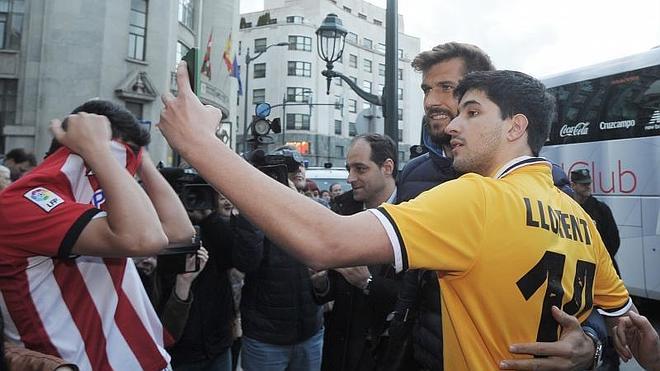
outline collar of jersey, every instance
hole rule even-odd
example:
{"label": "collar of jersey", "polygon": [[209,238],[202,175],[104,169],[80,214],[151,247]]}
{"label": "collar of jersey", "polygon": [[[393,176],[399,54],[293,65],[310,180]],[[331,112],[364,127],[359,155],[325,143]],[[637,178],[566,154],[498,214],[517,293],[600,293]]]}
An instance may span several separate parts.
{"label": "collar of jersey", "polygon": [[545,159],[540,157],[525,156],[521,156],[511,160],[499,169],[495,176],[496,179],[500,179],[504,177],[513,171],[521,167],[530,165],[534,164],[543,163],[547,164],[548,166],[552,166],[549,161]]}

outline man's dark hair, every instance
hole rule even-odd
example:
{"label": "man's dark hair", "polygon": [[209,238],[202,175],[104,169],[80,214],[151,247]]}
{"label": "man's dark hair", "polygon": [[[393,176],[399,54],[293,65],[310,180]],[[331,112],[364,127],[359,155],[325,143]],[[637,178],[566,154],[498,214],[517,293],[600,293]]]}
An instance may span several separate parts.
{"label": "man's dark hair", "polygon": [[16,148],[11,150],[5,155],[5,159],[10,159],[14,161],[14,163],[19,163],[28,162],[30,166],[36,166],[37,164],[36,157],[31,153],[26,152],[23,148]]}
{"label": "man's dark hair", "polygon": [[393,160],[394,165],[392,175],[395,179],[398,171],[398,157],[396,151],[396,147],[395,143],[389,136],[376,133],[359,134],[352,140],[351,145],[352,146],[359,140],[363,140],[369,144],[371,148],[371,153],[370,160],[377,164],[380,168],[388,158]]}
{"label": "man's dark hair", "polygon": [[[150,143],[150,133],[141,126],[133,114],[126,109],[112,102],[103,100],[91,100],[74,109],[71,113],[74,114],[82,112],[106,116],[111,123],[112,139],[120,139],[125,142],[130,142],[139,147],[143,147]],[[54,138],[46,155],[47,156],[51,154],[62,146]]]}
{"label": "man's dark hair", "polygon": [[463,72],[467,74],[474,71],[489,71],[496,70],[489,57],[483,50],[476,46],[471,44],[455,42],[448,42],[450,43],[440,44],[434,47],[430,50],[419,53],[414,59],[411,64],[413,68],[417,71],[425,72],[433,66],[439,63],[455,58],[462,58],[465,70]]}
{"label": "man's dark hair", "polygon": [[503,70],[501,71],[483,71],[470,73],[464,77],[454,92],[455,97],[460,101],[464,94],[471,90],[477,90],[485,93],[487,97],[499,107],[502,119],[510,118],[517,114],[524,114],[528,120],[528,125],[527,129],[529,146],[534,156],[538,156],[541,149],[548,136],[552,119],[555,111],[555,100],[546,90],[544,85],[539,80],[520,72]]}

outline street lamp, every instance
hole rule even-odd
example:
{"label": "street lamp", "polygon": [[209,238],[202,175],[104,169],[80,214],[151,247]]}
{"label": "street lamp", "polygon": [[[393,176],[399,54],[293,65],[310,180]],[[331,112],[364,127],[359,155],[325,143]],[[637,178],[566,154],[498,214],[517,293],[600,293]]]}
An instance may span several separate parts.
{"label": "street lamp", "polygon": [[337,15],[332,13],[328,14],[316,32],[319,57],[326,62],[327,69],[321,72],[327,79],[327,95],[330,91],[330,85],[332,78],[338,77],[347,83],[356,94],[369,103],[382,107],[385,123],[384,127],[386,135],[390,136],[398,147],[398,78],[397,74],[398,68],[398,33],[397,0],[387,0],[386,21],[385,85],[381,96],[364,91],[350,78],[339,72],[333,71],[333,64],[341,58],[345,45],[345,37],[348,32]]}
{"label": "street lamp", "polygon": [[243,150],[246,151],[247,149],[247,138],[248,118],[247,111],[248,113],[249,91],[249,66],[251,62],[257,59],[262,55],[270,48],[274,46],[289,46],[289,42],[281,42],[269,45],[265,48],[259,52],[253,57],[250,56],[250,49],[248,46],[245,61],[246,68],[245,77],[245,90],[244,113],[244,121],[243,144]]}

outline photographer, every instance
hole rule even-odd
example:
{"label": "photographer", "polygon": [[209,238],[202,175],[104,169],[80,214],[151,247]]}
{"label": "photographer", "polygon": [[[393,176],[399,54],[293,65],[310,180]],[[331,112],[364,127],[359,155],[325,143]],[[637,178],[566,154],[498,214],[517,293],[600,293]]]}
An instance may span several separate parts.
{"label": "photographer", "polygon": [[[320,370],[323,337],[322,316],[321,307],[315,303],[312,286],[307,267],[292,257],[268,239],[250,230],[251,226],[244,218],[239,217],[234,220],[237,231],[237,240],[235,244],[234,259],[237,268],[245,273],[245,283],[242,291],[241,310],[243,336],[242,340],[241,365],[246,371],[257,370]],[[288,165],[288,179],[297,187],[303,188],[305,184],[304,169],[298,152],[286,148],[277,150],[274,154]]]}
{"label": "photographer", "polygon": [[[187,319],[182,325],[181,337],[168,349],[172,356],[172,364],[176,370],[197,370],[202,369],[230,371],[232,367],[230,348],[233,340],[232,331],[232,323],[235,317],[233,297],[228,271],[231,267],[233,234],[227,222],[219,211],[218,194],[200,177],[191,169],[166,168],[161,170],[182,200],[192,223],[199,226],[202,244],[208,251],[208,260],[204,269],[192,284],[189,301],[191,301]],[[159,264],[156,269],[161,277],[161,293],[168,293],[179,284],[180,275]]]}
{"label": "photographer", "polygon": [[161,288],[162,283],[157,268],[157,257],[155,256],[133,258],[143,284],[152,304],[156,309],[163,326],[168,332],[172,339],[165,343],[169,345],[179,340],[188,319],[189,311],[192,303],[191,286],[195,279],[204,268],[208,259],[208,252],[204,247],[200,247],[195,254],[188,254],[185,259],[186,273],[177,273],[174,283],[168,292]]}

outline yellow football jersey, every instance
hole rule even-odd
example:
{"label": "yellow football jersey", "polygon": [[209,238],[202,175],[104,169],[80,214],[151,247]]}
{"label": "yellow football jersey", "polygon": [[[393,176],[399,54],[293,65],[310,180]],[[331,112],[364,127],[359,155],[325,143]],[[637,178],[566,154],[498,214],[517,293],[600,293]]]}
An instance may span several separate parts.
{"label": "yellow football jersey", "polygon": [[553,185],[550,164],[544,158],[519,158],[501,170],[498,178],[468,174],[427,191],[412,201],[398,205],[384,205],[373,211],[387,231],[394,250],[398,269],[419,268],[437,270],[441,285],[445,368],[449,370],[481,370],[498,369],[500,360],[520,357],[508,353],[508,346],[514,343],[557,340],[560,328],[550,313],[553,305],[583,320],[588,316],[593,305],[608,311],[613,315],[624,313],[632,305],[628,293],[613,267],[611,260],[591,219],[576,202]]}

